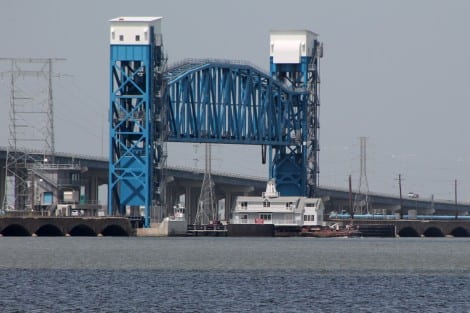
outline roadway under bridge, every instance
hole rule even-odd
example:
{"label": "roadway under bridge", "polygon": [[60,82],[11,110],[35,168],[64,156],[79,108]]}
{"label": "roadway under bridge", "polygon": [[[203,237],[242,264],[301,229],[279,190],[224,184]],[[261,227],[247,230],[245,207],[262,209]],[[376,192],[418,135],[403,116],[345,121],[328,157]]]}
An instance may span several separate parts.
{"label": "roadway under bridge", "polygon": [[[176,203],[184,194],[185,205],[188,211],[189,222],[195,218],[198,199],[204,174],[202,169],[178,167],[168,167],[166,173],[167,186],[166,195],[169,205],[162,216],[170,215],[172,211],[171,205]],[[236,197],[240,195],[259,195],[265,190],[267,178],[253,177],[228,173],[213,172],[213,178],[215,185],[215,196],[222,208],[221,213],[225,219],[229,219],[231,210],[234,206]],[[100,203],[98,188],[103,185],[107,185],[108,179],[108,158],[77,155],[66,153],[56,153],[55,159],[56,163],[69,164],[73,163],[78,164],[82,167],[80,180],[85,192],[84,197],[87,203],[95,203],[105,211],[106,202]],[[459,202],[456,206],[453,201],[418,198],[413,199],[405,198],[402,200],[405,213],[410,210],[417,210],[417,214],[462,215],[468,215],[470,211],[470,203]],[[327,212],[336,211],[348,211],[350,194],[345,188],[319,186],[316,193],[325,200]],[[369,193],[369,201],[372,212],[392,214],[397,212],[400,207],[400,198],[395,195],[376,193]],[[0,198],[3,198],[5,187],[5,170],[6,148],[0,148]],[[43,153],[38,151],[29,151],[29,155],[36,155],[39,162],[44,158]],[[85,215],[94,215],[90,213]]]}

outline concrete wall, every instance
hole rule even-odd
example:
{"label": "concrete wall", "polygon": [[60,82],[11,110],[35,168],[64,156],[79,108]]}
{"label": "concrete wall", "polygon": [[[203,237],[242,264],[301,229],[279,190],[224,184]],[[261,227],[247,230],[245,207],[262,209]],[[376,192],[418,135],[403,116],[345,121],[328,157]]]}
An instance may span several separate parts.
{"label": "concrete wall", "polygon": [[34,235],[43,236],[101,236],[128,236],[135,235],[135,231],[127,218],[114,217],[102,218],[50,217],[2,217],[0,220],[0,235],[5,236],[13,235],[20,236]]}
{"label": "concrete wall", "polygon": [[[445,236],[466,237],[470,237],[470,220],[395,220],[353,220],[352,224],[361,226],[362,225],[394,225],[396,235],[402,237],[441,237]],[[332,221],[344,224],[352,223],[350,220],[330,220]]]}

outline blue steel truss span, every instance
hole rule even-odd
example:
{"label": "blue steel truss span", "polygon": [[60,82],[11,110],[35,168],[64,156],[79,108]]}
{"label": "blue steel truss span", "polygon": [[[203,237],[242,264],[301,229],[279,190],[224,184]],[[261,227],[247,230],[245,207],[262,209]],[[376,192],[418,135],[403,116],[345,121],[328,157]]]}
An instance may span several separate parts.
{"label": "blue steel truss span", "polygon": [[[317,93],[318,72],[316,58],[305,58],[298,68],[294,66],[289,67],[290,74],[284,76],[301,78],[300,82],[287,80],[283,81],[274,77],[285,72],[281,66],[272,66],[272,73],[269,75],[249,64],[224,60],[198,60],[190,59],[171,66],[164,75],[166,82],[165,102],[168,113],[168,141],[181,142],[197,142],[262,145],[265,151],[266,145],[270,147],[269,162],[270,178],[276,178],[278,189],[282,195],[300,195],[313,196],[317,185],[318,157],[318,126],[317,107],[319,103]],[[299,75],[296,71],[303,71]]]}
{"label": "blue steel truss span", "polygon": [[183,142],[193,141],[198,142],[241,144],[283,146],[288,145],[295,145],[299,139],[295,136],[301,129],[306,97],[309,93],[305,90],[293,91],[268,75],[250,65],[237,62],[214,60],[188,60],[169,68],[165,74],[167,80],[166,99],[170,131],[168,137],[168,141]]}
{"label": "blue steel truss span", "polygon": [[190,59],[170,67],[165,74],[166,86],[165,101],[168,112],[169,133],[167,141],[180,142],[199,142],[241,144],[269,146],[275,150],[274,158],[270,152],[270,178],[276,178],[279,191],[284,195],[312,195],[316,186],[316,178],[309,181],[308,170],[307,136],[310,132],[307,128],[307,116],[311,110],[309,106],[311,95],[306,85],[293,88],[291,84],[285,84],[251,65],[227,60],[196,60]]}

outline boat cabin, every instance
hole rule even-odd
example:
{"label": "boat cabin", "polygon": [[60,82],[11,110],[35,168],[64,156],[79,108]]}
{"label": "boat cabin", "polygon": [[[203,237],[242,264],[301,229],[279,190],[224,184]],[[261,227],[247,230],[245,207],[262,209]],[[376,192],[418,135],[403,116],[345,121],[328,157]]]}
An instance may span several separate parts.
{"label": "boat cabin", "polygon": [[276,190],[275,180],[269,180],[267,184],[266,191],[260,196],[239,196],[236,200],[236,205],[232,215],[231,224],[273,224],[277,226],[315,226],[324,224],[323,213],[324,215],[324,205],[321,198],[311,198],[296,196],[281,196]]}

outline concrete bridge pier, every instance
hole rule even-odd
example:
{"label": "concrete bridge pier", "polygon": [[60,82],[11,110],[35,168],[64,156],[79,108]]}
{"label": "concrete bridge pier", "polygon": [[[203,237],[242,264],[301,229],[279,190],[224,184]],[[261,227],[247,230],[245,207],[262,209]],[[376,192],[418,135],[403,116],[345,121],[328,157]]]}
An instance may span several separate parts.
{"label": "concrete bridge pier", "polygon": [[197,207],[197,199],[199,195],[194,195],[194,189],[191,185],[187,185],[185,189],[185,200],[186,216],[188,223],[191,224],[194,220],[196,215]]}
{"label": "concrete bridge pier", "polygon": [[231,212],[233,207],[234,199],[236,198],[232,192],[228,191],[226,192],[225,193],[225,207],[224,218],[226,221],[230,220],[231,216]]}
{"label": "concrete bridge pier", "polygon": [[27,200],[29,195],[25,193],[28,189],[28,187],[26,181],[28,178],[28,174],[26,169],[17,169],[16,174],[19,179],[15,179],[15,205],[16,209],[26,209]]}
{"label": "concrete bridge pier", "polygon": [[201,190],[200,186],[195,187],[193,186],[188,186],[185,195],[186,207],[188,223],[193,224],[196,218],[197,211],[199,198]]}
{"label": "concrete bridge pier", "polygon": [[98,178],[97,176],[90,176],[85,187],[85,190],[86,202],[93,204],[97,204],[98,202],[98,189],[99,185]]}
{"label": "concrete bridge pier", "polygon": [[0,162],[0,209],[2,209],[3,205],[4,198],[5,194],[6,182],[6,161],[2,162],[1,160]]}
{"label": "concrete bridge pier", "polygon": [[173,206],[175,205],[179,198],[179,192],[178,188],[175,187],[174,184],[167,184],[165,187],[165,197],[166,205],[158,218],[159,221],[165,217],[171,215],[173,212]]}

